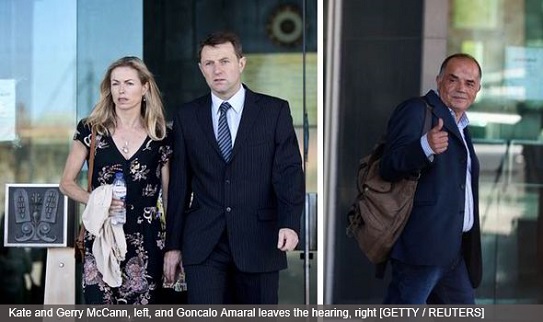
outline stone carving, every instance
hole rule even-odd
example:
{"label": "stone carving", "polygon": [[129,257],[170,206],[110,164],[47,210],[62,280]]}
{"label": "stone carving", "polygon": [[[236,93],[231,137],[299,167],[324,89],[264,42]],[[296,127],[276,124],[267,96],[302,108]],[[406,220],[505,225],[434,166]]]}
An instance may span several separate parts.
{"label": "stone carving", "polygon": [[6,202],[9,202],[6,208],[7,231],[7,245],[32,247],[43,246],[65,246],[66,242],[66,199],[59,191],[58,186],[50,185],[38,185],[33,184],[25,185],[17,184],[9,185],[8,183],[6,191]]}

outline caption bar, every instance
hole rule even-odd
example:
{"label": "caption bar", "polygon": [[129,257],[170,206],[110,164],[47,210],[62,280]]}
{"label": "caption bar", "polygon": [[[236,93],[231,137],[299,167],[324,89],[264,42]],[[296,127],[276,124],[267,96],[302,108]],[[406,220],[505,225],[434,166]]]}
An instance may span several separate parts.
{"label": "caption bar", "polygon": [[0,305],[0,318],[4,321],[74,321],[78,320],[91,321],[122,321],[177,320],[182,317],[186,322],[193,321],[218,321],[222,320],[237,321],[256,321],[272,319],[276,321],[337,321],[341,320],[362,321],[446,321],[505,321],[510,322],[521,321],[525,322],[534,321],[540,321],[543,314],[543,305],[532,305],[436,306],[398,306],[322,305],[310,305],[244,306],[199,306],[195,305],[177,306],[150,305],[146,306],[87,306],[83,305],[61,306],[46,306],[30,305],[16,306]]}

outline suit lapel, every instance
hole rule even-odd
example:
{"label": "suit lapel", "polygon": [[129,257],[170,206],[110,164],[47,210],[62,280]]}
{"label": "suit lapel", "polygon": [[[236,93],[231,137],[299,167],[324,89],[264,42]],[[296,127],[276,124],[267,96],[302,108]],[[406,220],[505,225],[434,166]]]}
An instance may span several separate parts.
{"label": "suit lapel", "polygon": [[251,129],[253,127],[259,113],[262,107],[257,104],[258,99],[257,95],[246,87],[246,91],[245,100],[242,115],[233,148],[233,152],[232,157],[235,157],[236,153],[241,149],[248,137]]}
{"label": "suit lapel", "polygon": [[445,107],[446,108],[438,109],[436,112],[436,116],[443,119],[444,124],[443,122],[445,128],[462,142],[463,142],[462,137],[458,128],[458,126],[455,119],[451,113],[450,113],[449,109]]}
{"label": "suit lapel", "polygon": [[204,133],[205,136],[209,143],[222,159],[222,155],[219,148],[215,135],[213,128],[213,125],[211,111],[211,94],[208,94],[205,99],[200,102],[200,106],[196,107],[196,116],[198,124]]}

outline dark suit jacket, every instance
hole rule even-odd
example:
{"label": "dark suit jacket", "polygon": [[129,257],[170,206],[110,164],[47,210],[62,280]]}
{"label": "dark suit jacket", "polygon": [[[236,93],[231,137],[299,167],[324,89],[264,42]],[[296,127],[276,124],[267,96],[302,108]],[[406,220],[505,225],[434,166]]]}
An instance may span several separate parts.
{"label": "dark suit jacket", "polygon": [[211,111],[211,93],[182,106],[175,115],[173,126],[174,153],[172,158],[167,217],[166,250],[182,249],[183,263],[189,265],[200,263],[206,259],[217,243],[221,235],[226,230],[233,259],[238,269],[247,272],[266,272],[284,269],[287,265],[285,253],[277,249],[278,232],[280,228],[290,228],[299,233],[300,221],[305,197],[304,180],[300,152],[287,101],[253,92],[246,88],[246,97],[242,116],[233,149],[232,159],[228,165],[222,158],[213,129]]}
{"label": "dark suit jacket", "polygon": [[[381,162],[381,175],[385,180],[394,181],[411,173],[422,170],[414,199],[414,205],[409,219],[402,233],[393,248],[391,256],[404,262],[417,265],[447,265],[463,250],[472,285],[476,287],[480,284],[482,273],[478,197],[479,163],[474,151],[467,127],[464,131],[468,147],[467,151],[455,121],[449,110],[434,91],[430,91],[425,97],[429,104],[433,106],[432,127],[436,125],[439,117],[444,121],[443,130],[448,132],[448,148],[444,153],[434,156],[433,163],[428,160],[420,144],[420,140],[425,112],[425,103],[419,98],[408,100],[398,106],[389,120],[385,152]],[[462,234],[465,202],[465,185],[468,150],[471,158],[471,171],[474,208],[474,226],[467,234]]]}

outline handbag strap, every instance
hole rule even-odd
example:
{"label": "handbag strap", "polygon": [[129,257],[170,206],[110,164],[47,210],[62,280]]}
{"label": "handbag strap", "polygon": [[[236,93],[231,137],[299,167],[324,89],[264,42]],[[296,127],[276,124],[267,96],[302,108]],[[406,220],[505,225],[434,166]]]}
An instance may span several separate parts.
{"label": "handbag strap", "polygon": [[[92,177],[94,165],[94,161],[96,146],[96,131],[93,125],[91,133],[91,140],[89,152],[88,167],[88,172],[87,176],[88,182],[87,191],[90,193],[92,190]],[[85,227],[83,223],[81,223],[78,235],[77,235],[75,243],[76,247],[76,252],[81,255],[76,255],[76,257],[84,258],[85,256],[84,244],[85,232]]]}
{"label": "handbag strap", "polygon": [[89,153],[88,168],[88,184],[87,191],[90,192],[92,191],[92,177],[94,165],[94,161],[96,146],[96,131],[94,125],[92,128],[91,137],[91,141]]}

